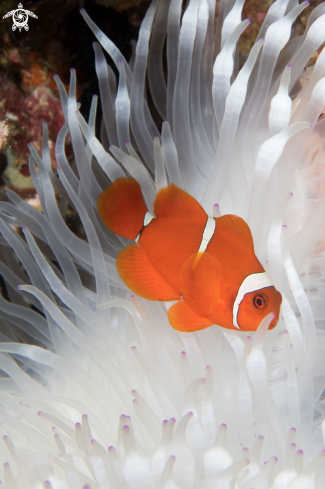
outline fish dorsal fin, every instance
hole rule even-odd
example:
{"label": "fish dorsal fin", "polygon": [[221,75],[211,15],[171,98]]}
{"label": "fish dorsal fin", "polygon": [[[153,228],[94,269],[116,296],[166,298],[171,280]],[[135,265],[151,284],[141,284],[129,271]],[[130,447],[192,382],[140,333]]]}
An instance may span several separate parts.
{"label": "fish dorsal fin", "polygon": [[115,233],[119,235],[133,240],[136,238],[143,226],[144,217],[147,211],[142,195],[141,188],[138,182],[132,178],[118,178],[104,191],[100,195],[98,199],[97,206],[99,214],[105,225]]}
{"label": "fish dorsal fin", "polygon": [[231,235],[228,237],[233,237],[240,240],[247,245],[252,247],[254,250],[254,246],[252,234],[248,225],[241,217],[234,215],[229,214],[220,217],[216,219],[216,229],[221,233]]}
{"label": "fish dorsal fin", "polygon": [[192,332],[200,330],[208,327],[213,324],[209,319],[202,317],[198,316],[184,301],[179,301],[171,307],[168,312],[168,318],[169,322],[173,328],[179,331],[184,332]]}
{"label": "fish dorsal fin", "polygon": [[185,191],[171,183],[171,184],[159,191],[154,204],[154,212],[156,217],[182,218],[182,220],[201,220],[205,222],[207,218],[207,215],[197,200]]}
{"label": "fish dorsal fin", "polygon": [[196,254],[189,257],[182,265],[180,279],[181,289],[181,294],[185,301],[194,312],[200,316],[206,317],[210,314],[215,313],[215,309],[223,308],[223,302],[221,298],[221,268],[219,263],[215,257],[206,252]]}

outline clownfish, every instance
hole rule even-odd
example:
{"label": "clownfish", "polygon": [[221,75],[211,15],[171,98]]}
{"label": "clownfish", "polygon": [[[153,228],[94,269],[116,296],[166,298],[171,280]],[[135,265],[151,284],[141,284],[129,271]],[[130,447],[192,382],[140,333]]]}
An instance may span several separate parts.
{"label": "clownfish", "polygon": [[214,324],[233,330],[255,331],[265,316],[272,312],[274,316],[268,329],[274,328],[278,322],[282,297],[272,284],[265,271],[255,254],[251,231],[243,219],[234,215],[226,215],[216,218],[209,217],[196,199],[172,183],[158,191],[154,204],[154,216],[149,213],[144,202],[139,182],[132,178],[119,178],[100,194],[97,205],[99,214],[106,226],[118,235],[134,240],[136,244],[129,245],[118,254],[116,264],[119,275],[127,286],[136,294],[149,300],[168,301],[178,301],[168,309],[168,318],[172,327],[183,332],[192,332],[206,328]]}

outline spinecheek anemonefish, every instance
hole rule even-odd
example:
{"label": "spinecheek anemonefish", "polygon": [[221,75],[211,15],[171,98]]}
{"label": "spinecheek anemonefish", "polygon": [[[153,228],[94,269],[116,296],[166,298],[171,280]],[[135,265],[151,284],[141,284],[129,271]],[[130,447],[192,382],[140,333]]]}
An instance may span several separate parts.
{"label": "spinecheek anemonefish", "polygon": [[264,269],[254,253],[253,239],[249,228],[243,219],[234,215],[227,215],[217,218],[209,217],[198,202],[186,192],[172,183],[158,192],[154,204],[154,217],[148,212],[142,196],[140,185],[134,178],[119,178],[108,188],[100,194],[98,201],[98,211],[104,223],[116,234],[133,240],[137,243],[126,247],[118,254],[116,262],[118,272],[125,284],[136,294],[149,300],[168,301],[178,300],[168,311],[168,318],[171,326],[177,330],[185,332],[197,331],[215,324],[233,330],[255,331],[264,317],[273,311],[275,316],[268,329],[274,328],[278,322],[282,296],[271,283]]}

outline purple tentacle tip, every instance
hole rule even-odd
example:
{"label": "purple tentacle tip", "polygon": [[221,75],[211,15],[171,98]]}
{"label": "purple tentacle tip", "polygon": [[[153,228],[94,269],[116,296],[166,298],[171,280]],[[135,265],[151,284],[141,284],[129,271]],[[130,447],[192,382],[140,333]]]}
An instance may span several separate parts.
{"label": "purple tentacle tip", "polygon": [[292,67],[291,64],[287,64],[287,68],[291,68]]}

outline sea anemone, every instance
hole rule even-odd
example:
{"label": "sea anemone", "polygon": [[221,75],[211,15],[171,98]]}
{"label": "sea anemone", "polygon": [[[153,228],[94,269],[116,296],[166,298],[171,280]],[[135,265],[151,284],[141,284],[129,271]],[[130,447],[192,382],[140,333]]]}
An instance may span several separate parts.
{"label": "sea anemone", "polygon": [[[283,489],[324,488],[325,384],[325,331],[324,160],[325,122],[321,116],[325,102],[325,51],[321,52],[314,68],[304,69],[309,59],[325,40],[325,3],[312,10],[304,36],[296,36],[291,25],[310,2],[298,5],[296,0],[277,0],[270,8],[247,60],[239,58],[237,42],[250,20],[241,21],[242,0],[221,2],[216,28],[214,0],[190,0],[183,16],[181,0],[152,1],[143,21],[134,56],[128,64],[121,53],[85,13],[81,12],[99,42],[93,45],[103,111],[101,138],[95,134],[97,96],[93,98],[88,123],[79,112],[76,97],[76,74],[72,69],[68,95],[57,77],[66,122],[56,141],[57,174],[52,172],[46,126],[41,156],[31,145],[29,167],[44,212],[40,213],[11,191],[7,192],[10,203],[0,203],[1,260],[0,271],[6,285],[6,298],[0,298],[0,384],[1,478],[6,489],[87,489],[220,489]],[[138,180],[150,211],[158,189],[173,181],[198,199],[209,215],[236,214],[248,221],[254,237],[256,253],[283,298],[280,322],[274,330],[268,330],[272,315],[266,317],[254,334],[225,330],[216,325],[195,333],[180,333],[172,329],[167,320],[168,303],[152,302],[133,296],[120,279],[115,266],[116,255],[129,241],[114,235],[99,219],[96,204],[100,192],[118,177],[128,174]],[[87,240],[78,238],[64,222],[68,204],[79,214]],[[164,121],[160,133],[153,120],[146,92],[146,75],[153,103]],[[70,133],[75,161],[71,169],[65,154],[65,140]],[[103,54],[102,47],[109,53],[119,73],[118,83]]]}

